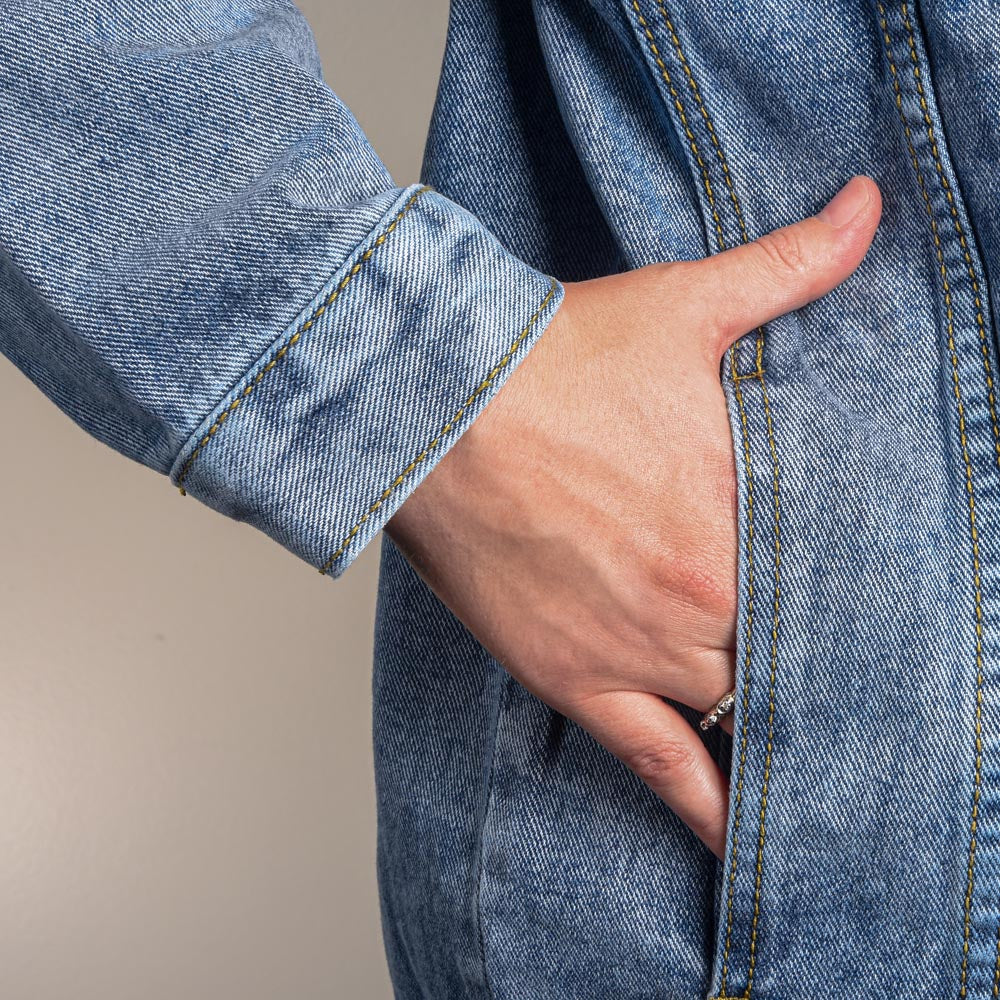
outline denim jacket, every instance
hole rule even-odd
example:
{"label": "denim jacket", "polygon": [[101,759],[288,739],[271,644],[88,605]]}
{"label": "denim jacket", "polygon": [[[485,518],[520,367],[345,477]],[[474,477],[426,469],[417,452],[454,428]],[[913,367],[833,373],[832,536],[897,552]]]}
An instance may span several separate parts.
{"label": "denim jacket", "polygon": [[254,524],[327,575],[338,577],[472,421],[541,335],[570,281],[723,250],[816,211],[854,172],[872,175],[883,191],[883,221],[862,267],[831,294],[744,337],[722,367],[739,485],[739,601],[735,730],[706,737],[731,780],[726,856],[719,862],[645,786],[587,734],[529,694],[462,628],[383,535],[374,678],[380,893],[387,951],[397,997],[496,1000],[687,998],[976,998],[1000,996],[1000,454],[995,317],[1000,245],[1000,7],[986,0],[811,0],[791,6],[771,0],[456,0],[420,184],[397,187],[351,115],[325,83],[307,23],[287,0],[12,0],[0,22],[0,348],[62,409],[95,436],[226,515]]}

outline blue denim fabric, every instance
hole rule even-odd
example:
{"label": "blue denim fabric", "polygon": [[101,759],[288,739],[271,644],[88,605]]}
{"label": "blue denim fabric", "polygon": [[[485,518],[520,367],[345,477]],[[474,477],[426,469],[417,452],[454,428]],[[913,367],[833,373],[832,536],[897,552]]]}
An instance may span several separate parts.
{"label": "blue denim fabric", "polygon": [[308,28],[290,5],[274,0],[145,3],[6,4],[0,39],[0,347],[86,429],[228,515],[249,521],[333,576],[340,573],[459,435],[545,329],[567,281],[720,251],[816,211],[855,172],[870,174],[883,190],[884,220],[861,268],[833,293],[741,339],[721,366],[739,478],[739,605],[735,731],[706,736],[732,782],[725,858],[718,862],[651,792],[604,749],[513,681],[445,608],[383,535],[374,681],[380,884],[387,951],[398,998],[585,998],[976,998],[1000,996],[1000,432],[994,320],[1000,251],[1000,11],[992,3],[734,0],[455,0],[421,185],[396,188],[347,111],[323,83]]}
{"label": "blue denim fabric", "polygon": [[313,37],[297,8],[282,1],[126,2],[5,4],[0,35],[0,343],[4,352],[86,430],[231,517],[248,521],[332,576],[340,574],[488,401],[546,325],[563,295],[559,283],[513,256],[471,213],[422,184],[397,188],[350,114],[321,79]]}

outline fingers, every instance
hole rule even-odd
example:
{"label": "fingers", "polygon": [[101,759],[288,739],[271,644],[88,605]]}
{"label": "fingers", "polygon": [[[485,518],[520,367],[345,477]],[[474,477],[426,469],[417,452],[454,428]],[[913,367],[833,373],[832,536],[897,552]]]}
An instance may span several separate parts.
{"label": "fingers", "polygon": [[881,197],[876,183],[862,174],[852,178],[819,214],[774,231],[753,242],[738,246],[693,264],[695,290],[712,316],[716,355],[719,359],[734,340],[763,324],[824,295],[845,280],[860,264],[873,238],[881,213]]}
{"label": "fingers", "polygon": [[593,696],[574,712],[575,719],[644,781],[720,859],[724,856],[728,801],[728,781],[708,751],[697,732],[675,709],[654,694],[616,691]]}
{"label": "fingers", "polygon": [[[707,713],[728,691],[733,690],[736,666],[734,649],[728,648],[705,648],[695,647],[685,650],[675,645],[670,654],[656,661],[638,657],[616,670],[613,683],[616,690],[625,687],[665,697],[688,706],[703,714]],[[731,732],[730,716],[720,721],[719,725]]]}

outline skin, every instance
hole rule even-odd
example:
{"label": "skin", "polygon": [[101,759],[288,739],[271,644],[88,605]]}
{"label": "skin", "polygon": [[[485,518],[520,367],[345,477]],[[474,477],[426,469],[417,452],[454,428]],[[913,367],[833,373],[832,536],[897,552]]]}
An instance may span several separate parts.
{"label": "skin", "polygon": [[[859,174],[821,213],[704,260],[654,264],[618,275],[565,285],[565,298],[547,328],[482,412],[390,520],[385,530],[429,586],[494,657],[528,690],[585,729],[636,773],[719,858],[724,857],[729,784],[698,733],[663,697],[706,711],[734,685],[738,563],[736,454],[720,378],[720,363],[730,343],[762,324],[825,294],[850,276],[866,253],[880,219],[881,199],[875,182]],[[721,723],[731,734],[731,716]]]}

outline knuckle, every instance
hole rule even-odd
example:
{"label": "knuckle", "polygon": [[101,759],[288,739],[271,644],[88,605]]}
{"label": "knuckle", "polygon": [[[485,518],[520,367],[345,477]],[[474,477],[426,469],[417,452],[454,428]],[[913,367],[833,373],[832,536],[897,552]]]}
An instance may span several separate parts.
{"label": "knuckle", "polygon": [[802,274],[808,270],[808,256],[801,237],[794,227],[785,227],[771,232],[760,238],[756,243],[770,268],[782,272],[790,272],[794,274]]}
{"label": "knuckle", "polygon": [[644,746],[634,752],[626,762],[631,770],[646,784],[655,787],[674,783],[695,771],[698,765],[698,756],[694,747],[688,742],[677,739],[666,739],[661,743],[650,746]]}
{"label": "knuckle", "polygon": [[735,605],[735,597],[733,583],[722,571],[726,564],[718,558],[718,552],[706,548],[695,553],[681,550],[667,550],[651,558],[649,572],[654,590],[661,599],[665,596],[713,618],[727,619],[733,612]]}

